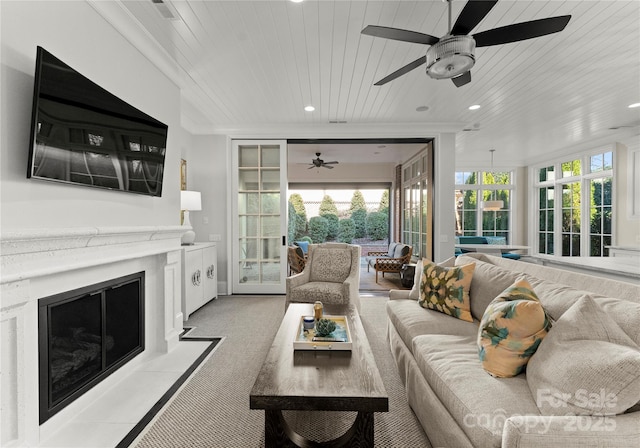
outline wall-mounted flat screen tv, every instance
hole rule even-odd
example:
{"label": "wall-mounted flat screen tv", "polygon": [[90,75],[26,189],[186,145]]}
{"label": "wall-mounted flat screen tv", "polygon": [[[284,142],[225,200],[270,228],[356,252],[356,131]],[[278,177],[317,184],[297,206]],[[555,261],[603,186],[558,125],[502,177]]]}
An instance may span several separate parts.
{"label": "wall-mounted flat screen tv", "polygon": [[125,102],[93,82],[39,46],[37,52],[31,132],[32,137],[27,177],[32,178],[129,192],[161,197],[167,135],[167,126]]}

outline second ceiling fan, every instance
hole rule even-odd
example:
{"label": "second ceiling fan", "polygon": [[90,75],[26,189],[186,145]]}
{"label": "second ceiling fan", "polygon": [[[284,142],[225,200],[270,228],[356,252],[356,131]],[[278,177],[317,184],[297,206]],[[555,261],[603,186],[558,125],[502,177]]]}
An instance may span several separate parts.
{"label": "second ceiling fan", "polygon": [[330,161],[326,162],[322,159],[320,159],[321,152],[315,152],[317,159],[312,159],[311,165],[308,169],[318,168],[322,167],[330,169],[334,169],[332,165],[340,163],[337,161]]}
{"label": "second ceiling fan", "polygon": [[399,77],[424,64],[428,75],[435,79],[451,79],[457,88],[471,82],[471,69],[475,63],[475,48],[504,44],[525,40],[559,32],[565,28],[571,17],[570,15],[560,16],[518,23],[488,30],[472,35],[468,35],[482,20],[498,1],[469,0],[456,20],[455,24],[451,25],[451,0],[446,0],[448,4],[449,24],[448,34],[440,38],[414,31],[374,25],[370,25],[361,30],[362,34],[413,43],[430,45],[425,55],[408,64],[375,83],[379,87]]}

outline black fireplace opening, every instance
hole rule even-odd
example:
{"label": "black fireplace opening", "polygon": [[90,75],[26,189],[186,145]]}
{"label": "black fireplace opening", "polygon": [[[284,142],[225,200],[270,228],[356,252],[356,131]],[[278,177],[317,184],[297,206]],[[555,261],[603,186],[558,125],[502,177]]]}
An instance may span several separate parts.
{"label": "black fireplace opening", "polygon": [[38,320],[39,330],[39,410],[40,425],[144,350],[144,271],[86,287],[40,299]]}

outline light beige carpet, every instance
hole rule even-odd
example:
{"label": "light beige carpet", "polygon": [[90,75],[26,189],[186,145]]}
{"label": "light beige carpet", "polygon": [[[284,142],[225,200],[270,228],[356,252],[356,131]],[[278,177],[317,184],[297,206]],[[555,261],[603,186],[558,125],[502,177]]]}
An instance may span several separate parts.
{"label": "light beige carpet", "polygon": [[[189,319],[188,325],[197,327],[191,334],[195,336],[221,336],[225,338],[210,357],[165,407],[132,445],[138,448],[175,448],[180,447],[233,448],[264,447],[264,411],[249,410],[249,393],[284,313],[284,296],[222,296],[198,311]],[[386,318],[385,303],[388,297],[363,293],[361,318],[390,400],[390,413],[375,413],[375,446],[395,448],[420,447],[430,448],[428,440],[407,402],[406,395],[386,340]],[[338,435],[351,424],[356,413],[330,413],[288,412],[285,417],[301,434],[321,440],[328,440]]]}

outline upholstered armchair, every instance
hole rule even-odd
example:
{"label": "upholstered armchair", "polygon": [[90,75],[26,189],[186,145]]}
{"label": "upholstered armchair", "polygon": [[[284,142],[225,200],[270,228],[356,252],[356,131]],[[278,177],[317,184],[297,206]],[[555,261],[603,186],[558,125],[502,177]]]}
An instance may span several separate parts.
{"label": "upholstered armchair", "polygon": [[355,305],[356,309],[360,309],[359,291],[360,271],[360,246],[341,243],[310,244],[306,265],[301,273],[286,278],[286,308],[291,302],[310,303],[318,301],[328,304],[346,304],[351,303]]}

